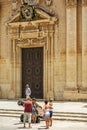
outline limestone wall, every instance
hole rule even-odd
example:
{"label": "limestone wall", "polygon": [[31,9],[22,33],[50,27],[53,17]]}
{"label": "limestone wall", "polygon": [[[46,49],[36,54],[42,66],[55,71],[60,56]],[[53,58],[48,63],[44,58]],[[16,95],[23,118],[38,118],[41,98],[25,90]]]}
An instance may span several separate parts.
{"label": "limestone wall", "polygon": [[1,12],[0,10],[1,17],[1,21],[0,19],[1,25],[0,27],[1,31],[1,36],[0,51],[0,87],[1,91],[2,95],[1,93],[2,97],[0,98],[9,98],[9,94],[11,79],[10,67],[9,56],[9,50],[8,45],[9,47],[8,37],[8,33],[7,29],[6,24],[7,21],[9,16],[10,16],[9,12],[12,10],[10,9],[11,7],[10,3],[11,1],[6,0],[8,1],[3,0],[2,2],[1,0]]}

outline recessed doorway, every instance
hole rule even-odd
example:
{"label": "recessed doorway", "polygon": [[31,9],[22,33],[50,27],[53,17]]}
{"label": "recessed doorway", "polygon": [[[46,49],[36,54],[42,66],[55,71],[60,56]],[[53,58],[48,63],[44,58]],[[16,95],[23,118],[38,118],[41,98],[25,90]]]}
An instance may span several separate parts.
{"label": "recessed doorway", "polygon": [[30,86],[32,94],[31,92],[31,95],[32,99],[33,97],[41,99],[43,98],[43,47],[36,47],[34,48],[22,48],[22,98],[25,98],[25,85],[28,83]]}

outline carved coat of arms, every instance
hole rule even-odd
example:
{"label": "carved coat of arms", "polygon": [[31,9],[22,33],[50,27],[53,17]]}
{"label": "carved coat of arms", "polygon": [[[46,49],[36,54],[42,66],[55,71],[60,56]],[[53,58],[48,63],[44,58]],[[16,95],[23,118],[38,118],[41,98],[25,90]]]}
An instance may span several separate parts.
{"label": "carved coat of arms", "polygon": [[21,6],[20,11],[22,18],[26,19],[27,20],[32,20],[35,16],[35,10],[34,6],[30,5],[27,4],[29,3],[25,3]]}

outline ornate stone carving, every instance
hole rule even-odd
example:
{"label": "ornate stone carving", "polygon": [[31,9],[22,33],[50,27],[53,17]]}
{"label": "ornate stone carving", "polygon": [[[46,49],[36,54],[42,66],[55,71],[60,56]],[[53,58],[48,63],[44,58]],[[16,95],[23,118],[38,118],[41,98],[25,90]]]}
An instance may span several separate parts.
{"label": "ornate stone carving", "polygon": [[29,21],[33,19],[35,16],[34,10],[36,10],[32,7],[34,6],[25,5],[23,7],[22,5],[20,9],[21,13],[21,18],[24,19],[29,20]]}
{"label": "ornate stone carving", "polygon": [[21,44],[25,43],[28,43],[28,39],[23,39],[19,40],[17,39],[16,38],[15,43],[18,44],[23,43]]}
{"label": "ornate stone carving", "polygon": [[66,0],[66,6],[72,6],[77,5],[77,0]]}
{"label": "ornate stone carving", "polygon": [[15,42],[17,46],[22,47],[26,47],[35,46],[39,46],[43,45],[47,43],[47,38],[46,37],[41,39],[35,38],[27,39],[29,38],[25,39],[19,39],[21,40],[16,39]]}
{"label": "ornate stone carving", "polygon": [[51,5],[52,1],[53,0],[45,0],[46,5],[49,6]]}

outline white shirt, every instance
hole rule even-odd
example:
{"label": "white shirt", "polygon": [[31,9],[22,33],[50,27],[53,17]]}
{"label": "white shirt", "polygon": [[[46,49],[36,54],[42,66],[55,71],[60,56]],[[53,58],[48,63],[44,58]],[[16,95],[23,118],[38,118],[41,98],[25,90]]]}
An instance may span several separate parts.
{"label": "white shirt", "polygon": [[30,96],[31,94],[31,89],[30,88],[26,88],[26,90],[25,94]]}

